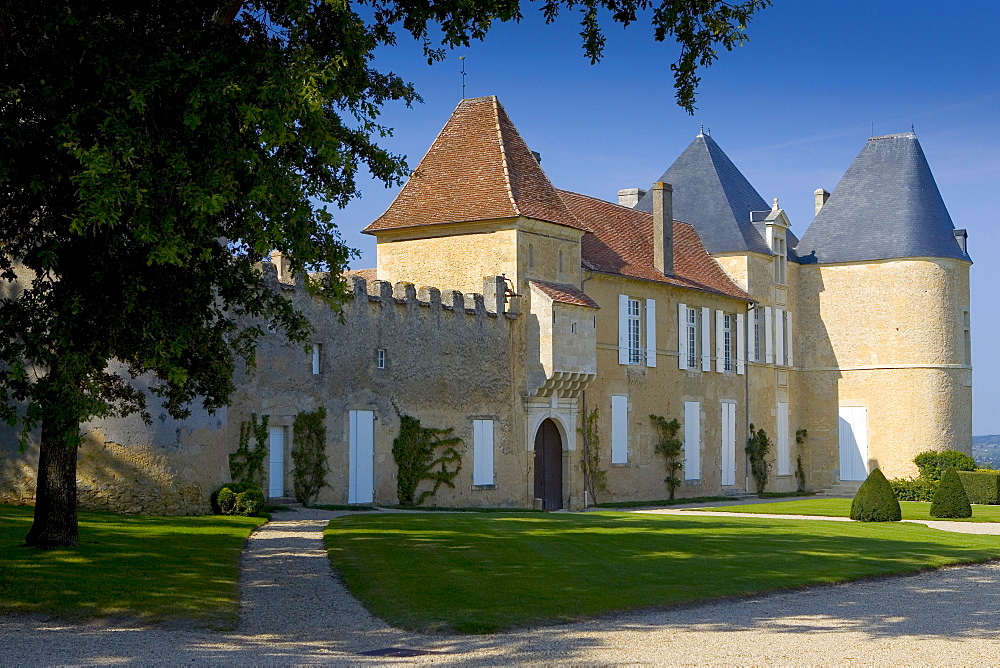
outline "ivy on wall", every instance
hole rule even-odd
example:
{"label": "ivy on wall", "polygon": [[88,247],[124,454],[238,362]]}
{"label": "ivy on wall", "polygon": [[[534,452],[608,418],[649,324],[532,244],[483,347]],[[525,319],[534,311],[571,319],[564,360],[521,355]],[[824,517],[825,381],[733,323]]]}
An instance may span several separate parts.
{"label": "ivy on wall", "polygon": [[326,412],[323,406],[314,411],[298,413],[293,424],[293,444],[291,455],[293,462],[293,486],[295,498],[305,506],[313,502],[326,482],[326,475],[329,471],[326,449]]}
{"label": "ivy on wall", "polygon": [[582,458],[580,466],[584,476],[584,484],[593,502],[597,503],[597,492],[607,492],[607,472],[601,467],[600,446],[600,438],[598,428],[599,413],[597,407],[588,413],[584,413],[582,425],[578,430],[581,435],[582,447]]}
{"label": "ivy on wall", "polygon": [[651,414],[650,418],[654,425],[659,431],[660,437],[655,446],[655,451],[663,456],[666,461],[666,471],[667,475],[664,481],[667,486],[670,501],[675,498],[675,490],[681,485],[681,480],[678,474],[683,466],[680,460],[684,442],[676,437],[680,427],[678,419],[667,420],[662,416]]}
{"label": "ivy on wall", "polygon": [[750,435],[745,449],[750,461],[751,476],[753,476],[758,494],[765,491],[769,473],[772,465],[768,458],[769,453],[772,447],[772,443],[764,429],[755,430],[754,426],[751,422],[750,429]]}
{"label": "ivy on wall", "polygon": [[[238,483],[248,483],[261,487],[264,477],[264,463],[268,454],[267,440],[269,416],[264,415],[258,423],[257,414],[251,414],[251,422],[241,422],[239,446],[236,452],[228,456],[232,481]],[[249,444],[252,436],[255,442],[255,446],[252,450]]]}
{"label": "ivy on wall", "polygon": [[[461,469],[461,454],[455,446],[463,442],[461,438],[450,436],[453,428],[441,429],[423,427],[417,418],[396,412],[400,418],[400,434],[393,442],[392,452],[398,468],[397,479],[397,495],[401,506],[419,506],[427,497],[435,495],[442,484],[455,488],[453,480]],[[433,488],[417,495],[417,487],[424,480],[434,481]],[[447,468],[454,463],[455,469]]]}

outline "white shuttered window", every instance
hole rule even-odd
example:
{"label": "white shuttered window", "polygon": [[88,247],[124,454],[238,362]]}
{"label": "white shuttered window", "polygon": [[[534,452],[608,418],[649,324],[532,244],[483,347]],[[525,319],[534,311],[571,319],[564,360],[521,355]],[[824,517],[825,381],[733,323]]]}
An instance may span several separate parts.
{"label": "white shuttered window", "polygon": [[495,484],[494,471],[494,421],[482,419],[473,421],[473,485],[491,485]]}
{"label": "white shuttered window", "polygon": [[685,480],[700,480],[700,402],[684,402],[684,474]]}
{"label": "white shuttered window", "polygon": [[611,395],[611,413],[612,431],[611,446],[612,450],[611,459],[611,464],[624,464],[628,462],[628,397],[623,395]]}
{"label": "white shuttered window", "polygon": [[725,346],[724,317],[724,312],[716,310],[716,333],[716,372],[723,372],[725,369],[725,354],[724,350]]}
{"label": "white shuttered window", "polygon": [[702,371],[711,371],[711,326],[710,309],[706,307],[702,307],[701,312],[701,322],[702,338],[701,345],[702,367]]}
{"label": "white shuttered window", "polygon": [[678,307],[677,329],[678,333],[678,368],[684,370],[688,369],[689,361],[689,355],[687,341],[687,334],[688,330],[687,319],[688,310],[687,305],[679,302]]}
{"label": "white shuttered window", "polygon": [[736,370],[737,374],[744,374],[744,370],[746,358],[745,341],[745,315],[739,312],[736,316]]}
{"label": "white shuttered window", "polygon": [[789,433],[789,411],[787,402],[778,402],[776,410],[777,452],[777,475],[791,475],[791,463]]}
{"label": "white shuttered window", "polygon": [[773,336],[772,313],[771,307],[765,307],[764,329],[765,331],[765,363],[770,364],[774,363],[773,344]]}
{"label": "white shuttered window", "polygon": [[647,367],[656,367],[656,319],[655,300],[651,299],[645,299],[646,337],[646,363]]}
{"label": "white shuttered window", "polygon": [[794,366],[792,347],[792,314],[786,310],[785,315],[785,326],[786,331],[785,340],[786,361],[788,366]]}
{"label": "white shuttered window", "polygon": [[641,345],[641,300],[631,298],[627,295],[619,294],[619,363],[625,365],[642,364],[645,355]]}
{"label": "white shuttered window", "polygon": [[774,362],[778,365],[786,365],[786,359],[784,353],[785,327],[784,310],[776,307],[774,310],[775,328],[775,353]]}

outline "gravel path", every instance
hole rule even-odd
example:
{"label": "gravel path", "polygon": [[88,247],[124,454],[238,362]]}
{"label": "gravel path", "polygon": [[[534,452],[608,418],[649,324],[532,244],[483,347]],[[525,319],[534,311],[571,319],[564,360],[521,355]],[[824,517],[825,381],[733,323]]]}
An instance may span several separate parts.
{"label": "gravel path", "polygon": [[[578,623],[488,636],[416,635],[393,629],[371,616],[331,575],[322,544],[322,529],[337,512],[301,510],[280,514],[251,537],[242,561],[243,621],[236,631],[227,633],[181,628],[148,628],[106,621],[75,625],[16,616],[0,617],[0,665],[242,665],[431,663],[493,665],[557,663],[695,665],[996,665],[1000,660],[1000,639],[996,621],[1000,608],[1000,563],[950,568],[924,573],[662,610],[631,612]],[[389,648],[435,653],[397,657],[362,653]],[[940,523],[981,528],[969,523]]]}

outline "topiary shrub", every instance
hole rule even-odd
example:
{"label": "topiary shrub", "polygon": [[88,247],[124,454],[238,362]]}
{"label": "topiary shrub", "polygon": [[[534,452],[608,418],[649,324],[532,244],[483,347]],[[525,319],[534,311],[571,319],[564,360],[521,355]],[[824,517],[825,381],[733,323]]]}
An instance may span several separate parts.
{"label": "topiary shrub", "polygon": [[211,494],[210,499],[214,514],[231,515],[256,516],[262,510],[265,503],[265,498],[260,488],[252,483],[230,483],[225,484]]}
{"label": "topiary shrub", "polygon": [[888,480],[897,499],[901,501],[913,501],[932,502],[935,492],[939,483],[922,477],[917,478],[902,478]]}
{"label": "topiary shrub", "polygon": [[854,520],[868,522],[901,521],[901,508],[888,481],[880,469],[876,468],[869,475],[859,489],[852,503],[850,517]]}
{"label": "topiary shrub", "polygon": [[967,495],[957,472],[956,468],[947,468],[943,474],[930,509],[930,516],[940,518],[963,518],[972,516],[972,509]]}
{"label": "topiary shrub", "polygon": [[954,450],[947,450],[943,451],[926,451],[919,454],[913,459],[920,472],[920,476],[935,481],[940,481],[946,469],[951,468],[964,471],[973,471],[976,467],[974,458],[966,453]]}
{"label": "topiary shrub", "polygon": [[1000,471],[986,470],[980,470],[974,471],[958,471],[959,477],[971,504],[984,504],[995,505],[1000,504]]}

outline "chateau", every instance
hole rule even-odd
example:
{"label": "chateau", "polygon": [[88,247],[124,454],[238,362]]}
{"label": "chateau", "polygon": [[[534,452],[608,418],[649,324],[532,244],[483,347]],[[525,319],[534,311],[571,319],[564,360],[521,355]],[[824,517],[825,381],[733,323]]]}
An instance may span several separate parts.
{"label": "chateau", "polygon": [[[176,422],[164,413],[147,426],[138,417],[90,423],[79,466],[82,506],[138,512],[204,512],[209,492],[229,479],[228,459],[250,414],[269,415],[269,495],[290,495],[292,422],[299,413],[325,407],[329,472],[320,502],[396,504],[396,467],[391,448],[404,413],[461,438],[461,472],[427,504],[579,509],[592,502],[583,479],[584,415],[596,415],[596,431],[586,444],[597,452],[607,483],[597,502],[666,499],[666,461],[654,449],[660,435],[650,415],[679,420],[682,444],[679,497],[755,491],[744,451],[751,422],[774,442],[768,491],[849,489],[877,466],[889,477],[914,475],[913,456],[927,449],[971,450],[971,370],[969,316],[969,267],[965,231],[955,229],[914,133],[870,138],[833,192],[816,190],[816,216],[800,240],[776,199],[768,205],[709,135],[700,134],[651,187],[621,189],[618,204],[555,188],[495,97],[462,100],[390,208],[364,230],[377,238],[377,268],[347,272],[353,292],[342,318],[306,295],[278,254],[262,266],[263,278],[310,316],[315,337],[308,351],[275,335],[260,342],[256,373],[237,376],[238,390],[229,409]],[[0,502],[31,500],[36,453],[19,453],[4,432]]]}

